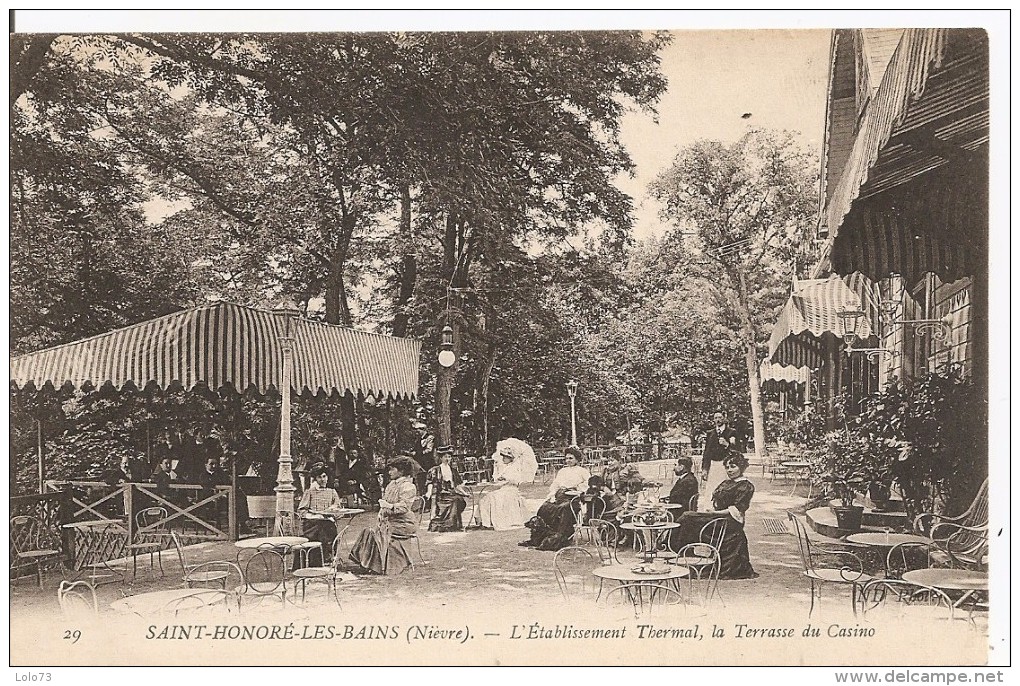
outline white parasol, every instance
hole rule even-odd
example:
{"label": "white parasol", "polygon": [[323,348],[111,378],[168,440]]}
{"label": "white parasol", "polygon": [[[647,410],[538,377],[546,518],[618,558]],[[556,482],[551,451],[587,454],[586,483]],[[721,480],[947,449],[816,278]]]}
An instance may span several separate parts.
{"label": "white parasol", "polygon": [[538,465],[534,450],[525,442],[516,438],[507,438],[497,442],[494,460],[499,461],[504,452],[513,456],[515,465],[519,465],[521,483],[533,481],[537,472]]}

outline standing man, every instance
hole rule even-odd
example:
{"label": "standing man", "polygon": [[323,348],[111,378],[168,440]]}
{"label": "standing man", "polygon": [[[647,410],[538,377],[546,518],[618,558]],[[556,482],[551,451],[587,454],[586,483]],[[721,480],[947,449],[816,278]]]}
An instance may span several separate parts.
{"label": "standing man", "polygon": [[731,451],[743,452],[742,447],[738,445],[738,436],[735,430],[730,426],[724,413],[717,411],[714,415],[714,426],[707,434],[703,453],[701,475],[702,489],[706,490],[710,473],[711,462],[722,462]]}

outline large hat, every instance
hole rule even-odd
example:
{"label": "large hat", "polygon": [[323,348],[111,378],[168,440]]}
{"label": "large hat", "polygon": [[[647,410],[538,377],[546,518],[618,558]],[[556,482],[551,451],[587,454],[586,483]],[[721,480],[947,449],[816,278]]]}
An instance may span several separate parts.
{"label": "large hat", "polygon": [[444,445],[436,448],[436,453],[453,453],[453,446],[449,445]]}

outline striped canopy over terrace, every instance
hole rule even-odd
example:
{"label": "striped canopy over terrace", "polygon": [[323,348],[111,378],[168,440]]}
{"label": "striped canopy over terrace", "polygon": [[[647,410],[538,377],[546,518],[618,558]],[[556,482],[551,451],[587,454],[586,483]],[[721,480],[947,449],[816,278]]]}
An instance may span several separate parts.
{"label": "striped canopy over terrace", "polygon": [[[823,337],[827,335],[838,339],[842,338],[842,327],[837,313],[842,310],[862,310],[861,298],[836,274],[827,279],[803,280],[796,283],[793,292],[781,312],[772,330],[769,342],[769,361],[775,364],[797,367],[817,368],[822,366],[825,351]],[[873,334],[872,321],[870,316],[863,316],[859,324],[858,337],[865,340]]]}
{"label": "striped canopy over terrace", "polygon": [[[202,383],[215,390],[227,384],[242,392],[252,388],[261,393],[280,386],[283,355],[282,339],[288,334],[288,314],[222,302],[193,308],[82,340],[17,357],[11,360],[11,382],[17,387],[69,384],[78,387],[88,383],[98,387],[110,382],[117,390],[128,384],[141,388],[152,382],[164,389],[176,383],[188,390]],[[294,359],[291,389],[299,393],[360,393],[377,397],[410,398],[417,394],[421,341],[374,334],[297,318],[292,323]]]}

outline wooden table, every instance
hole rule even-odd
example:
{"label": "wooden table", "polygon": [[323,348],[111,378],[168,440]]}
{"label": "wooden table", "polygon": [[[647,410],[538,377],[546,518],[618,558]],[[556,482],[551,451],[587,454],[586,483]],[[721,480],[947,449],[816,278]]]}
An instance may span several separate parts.
{"label": "wooden table", "polygon": [[643,548],[642,553],[646,562],[651,562],[655,559],[656,553],[656,534],[676,528],[679,528],[680,524],[675,522],[660,522],[650,525],[632,521],[621,524],[619,528],[640,532],[642,539],[642,544]]}
{"label": "wooden table", "polygon": [[143,616],[156,614],[164,610],[173,601],[195,596],[200,598],[204,593],[210,600],[214,599],[212,603],[206,603],[208,606],[223,599],[222,593],[206,589],[188,588],[186,589],[171,589],[138,594],[122,598],[112,602],[110,607],[115,611],[123,613],[131,613]]}

